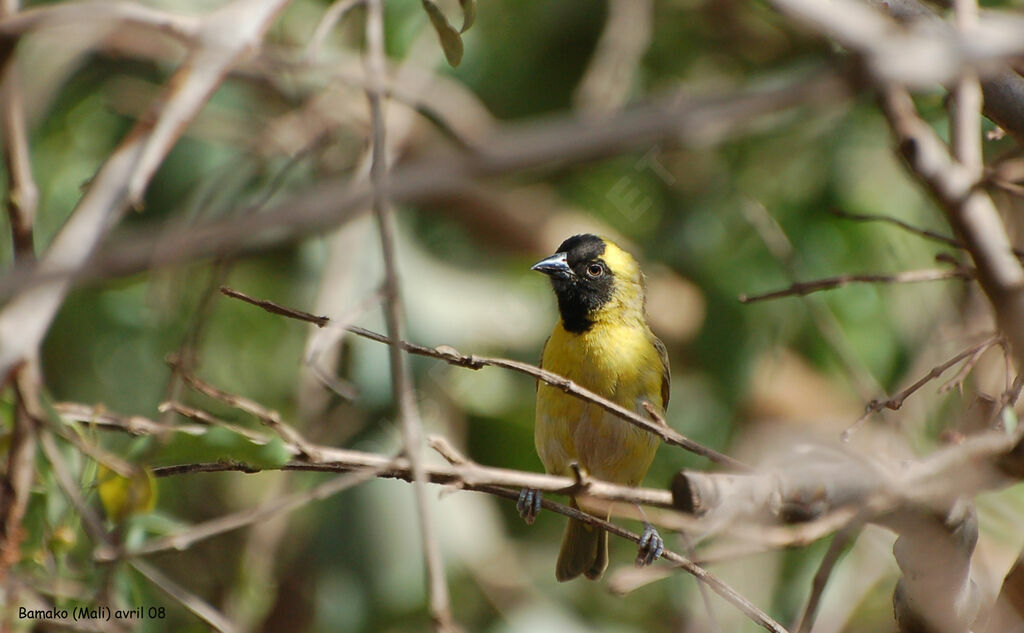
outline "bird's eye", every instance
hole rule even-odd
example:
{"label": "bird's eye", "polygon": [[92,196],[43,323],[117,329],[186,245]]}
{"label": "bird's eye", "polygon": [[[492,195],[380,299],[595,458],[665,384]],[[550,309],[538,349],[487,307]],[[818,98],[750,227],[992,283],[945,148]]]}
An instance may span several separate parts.
{"label": "bird's eye", "polygon": [[591,277],[598,277],[602,275],[604,271],[602,265],[595,263],[589,265],[587,269],[587,274]]}

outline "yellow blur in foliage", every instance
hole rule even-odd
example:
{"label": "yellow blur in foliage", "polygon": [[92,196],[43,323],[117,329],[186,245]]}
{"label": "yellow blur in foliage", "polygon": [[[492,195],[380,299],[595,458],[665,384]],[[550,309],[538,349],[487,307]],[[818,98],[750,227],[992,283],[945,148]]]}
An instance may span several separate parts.
{"label": "yellow blur in foliage", "polygon": [[157,495],[155,481],[150,471],[146,469],[135,470],[130,477],[124,477],[100,463],[98,471],[98,493],[106,515],[114,522],[119,522],[132,515],[147,513],[155,507]]}

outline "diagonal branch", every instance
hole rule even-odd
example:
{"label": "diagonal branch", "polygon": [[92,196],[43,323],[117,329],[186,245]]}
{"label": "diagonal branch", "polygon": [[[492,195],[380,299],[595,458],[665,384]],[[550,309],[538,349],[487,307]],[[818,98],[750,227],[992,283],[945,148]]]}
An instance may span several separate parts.
{"label": "diagonal branch", "polygon": [[[667,443],[681,448],[737,471],[749,471],[750,467],[736,459],[700,444],[686,437],[667,425],[644,417],[592,392],[561,376],[527,363],[508,359],[466,355],[447,345],[430,348],[402,340],[398,345],[407,353],[441,360],[455,366],[476,370],[488,366],[504,368],[530,376],[576,397],[596,405],[628,422],[657,436]],[[221,292],[227,296],[253,304],[275,314],[310,322],[322,327],[334,326],[328,317],[314,315],[282,306],[273,302],[253,298],[232,288],[222,287]],[[389,345],[393,339],[357,326],[345,326],[346,331],[368,339]]]}

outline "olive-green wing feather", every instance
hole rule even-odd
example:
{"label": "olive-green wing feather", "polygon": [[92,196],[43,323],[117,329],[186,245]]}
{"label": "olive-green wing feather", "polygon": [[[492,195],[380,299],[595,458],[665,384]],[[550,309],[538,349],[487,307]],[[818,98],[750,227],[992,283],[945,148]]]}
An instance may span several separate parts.
{"label": "olive-green wing feather", "polygon": [[[537,364],[539,367],[543,368],[543,362],[544,352],[548,343],[550,340],[550,334],[542,346],[540,357]],[[535,390],[539,388],[540,381],[539,379],[535,381]]]}
{"label": "olive-green wing feather", "polygon": [[670,365],[667,350],[663,342],[652,334],[652,342],[659,355],[662,365],[662,383],[661,387],[662,405],[663,410],[667,410],[670,394]]}

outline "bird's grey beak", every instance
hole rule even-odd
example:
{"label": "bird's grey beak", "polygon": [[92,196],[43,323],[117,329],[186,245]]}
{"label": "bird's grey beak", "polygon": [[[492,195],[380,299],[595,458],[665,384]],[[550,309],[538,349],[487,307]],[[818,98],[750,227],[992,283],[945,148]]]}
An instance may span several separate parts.
{"label": "bird's grey beak", "polygon": [[538,262],[531,267],[531,270],[537,271],[553,277],[562,278],[568,278],[575,277],[575,273],[569,266],[567,262],[567,254],[564,252],[558,252]]}

